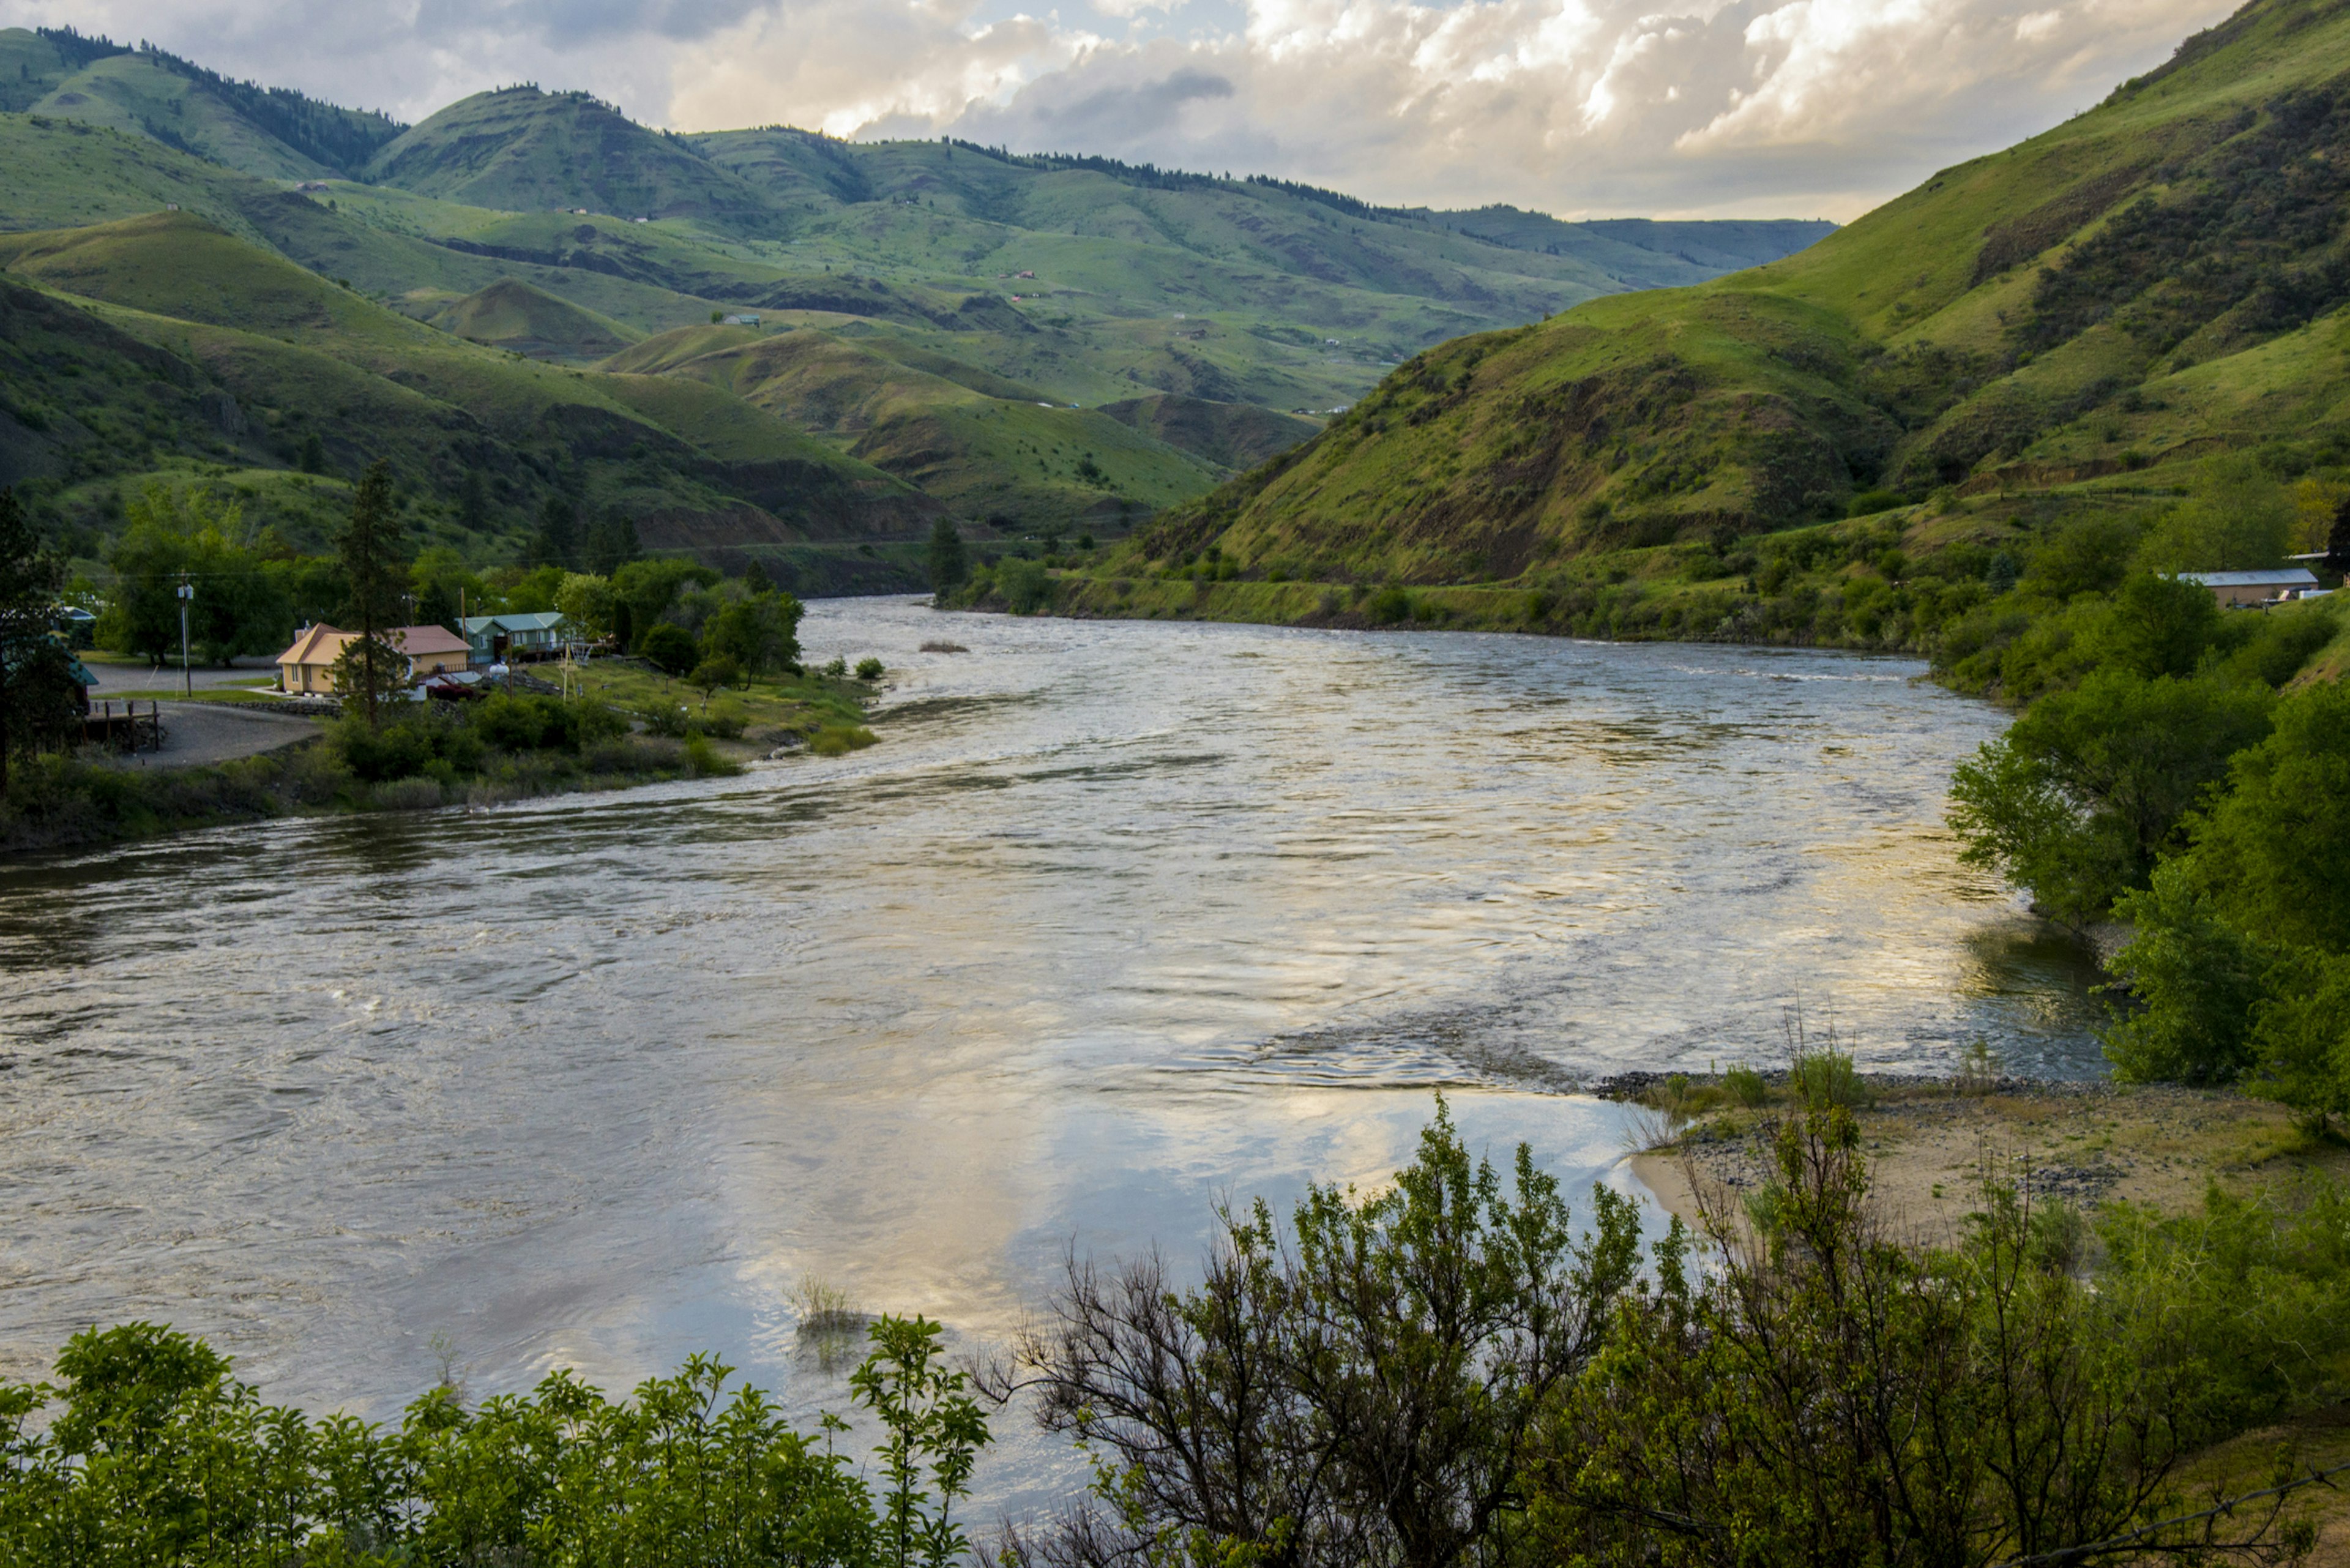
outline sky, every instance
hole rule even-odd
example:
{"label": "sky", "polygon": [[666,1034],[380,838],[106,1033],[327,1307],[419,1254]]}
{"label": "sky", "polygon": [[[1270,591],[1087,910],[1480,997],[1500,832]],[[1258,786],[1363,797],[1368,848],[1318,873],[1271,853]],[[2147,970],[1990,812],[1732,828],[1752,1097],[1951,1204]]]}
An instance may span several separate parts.
{"label": "sky", "polygon": [[1568,217],[1853,217],[1947,166],[2062,122],[2234,8],[2230,0],[1074,0],[1045,6],[995,0],[0,0],[0,26],[73,26],[127,42],[147,39],[213,68],[415,120],[468,93],[518,81],[594,92],[643,122],[687,131],[782,122],[851,137],[950,135],[1020,151],[1084,152],[1201,171],[1274,173],[1388,203],[1465,207],[1500,202]]}

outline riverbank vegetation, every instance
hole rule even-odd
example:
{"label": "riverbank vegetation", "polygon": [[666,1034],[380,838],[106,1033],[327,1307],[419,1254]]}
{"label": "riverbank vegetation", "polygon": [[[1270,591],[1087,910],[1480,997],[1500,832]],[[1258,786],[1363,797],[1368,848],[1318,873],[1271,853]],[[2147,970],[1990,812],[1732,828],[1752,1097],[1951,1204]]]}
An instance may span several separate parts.
{"label": "riverbank vegetation", "polygon": [[143,1324],[83,1333],[66,1347],[53,1384],[0,1388],[0,1543],[11,1560],[79,1564],[413,1563],[947,1564],[971,1552],[954,1510],[992,1434],[986,1403],[1014,1401],[1090,1455],[1094,1484],[1055,1511],[1007,1522],[981,1552],[1011,1568],[1238,1563],[1326,1568],[1556,1564],[1923,1563],[1980,1568],[2018,1562],[2282,1561],[2305,1553],[2339,1511],[2314,1480],[2350,1449],[2320,1417],[2343,1397],[2350,1301],[2350,1198],[2338,1184],[2221,1197],[2183,1215],[2113,1205],[2093,1215],[1992,1179],[1962,1225],[1933,1236],[1894,1226],[1875,1199],[1859,1124],[1832,1096],[1801,1095],[1767,1129],[1768,1178],[1740,1202],[1719,1189],[1644,1254],[1634,1202],[1599,1186],[1581,1214],[1523,1146],[1506,1171],[1471,1155],[1440,1102],[1414,1159],[1374,1192],[1315,1187],[1284,1220],[1262,1201],[1224,1210],[1200,1281],[1185,1285],[1156,1253],[1114,1264],[1073,1257],[1045,1311],[971,1382],[943,1364],[941,1330],[919,1318],[880,1317],[847,1390],[882,1434],[868,1475],[834,1450],[838,1423],[799,1434],[707,1357],[617,1402],[558,1371],[531,1393],[472,1403],[444,1380],[390,1428],[267,1407],[205,1345]]}
{"label": "riverbank vegetation", "polygon": [[[2050,917],[2080,929],[2119,921],[2128,940],[2110,961],[2121,1013],[2106,1044],[2117,1072],[2131,1080],[2245,1085],[2284,1100],[2322,1125],[2350,1108],[2350,992],[2338,977],[2350,952],[2350,819],[2340,807],[2350,776],[2350,692],[2338,679],[2350,629],[2339,596],[2252,611],[2223,611],[2201,585],[2171,575],[2182,563],[2225,552],[2248,525],[2282,531],[2284,499],[2253,465],[2225,458],[2207,463],[2202,487],[2182,505],[2144,526],[2095,514],[2075,518],[2024,559],[2014,588],[1940,650],[1945,679],[2023,706],[2016,724],[1954,774],[1952,820],[1970,861],[1998,869]],[[2350,502],[2333,530],[2350,536]]]}
{"label": "riverbank vegetation", "polygon": [[715,690],[698,688],[629,659],[608,659],[577,667],[572,696],[503,691],[469,703],[400,703],[372,728],[358,714],[317,722],[316,736],[263,754],[210,765],[139,767],[136,757],[91,761],[55,753],[21,760],[0,790],[0,853],[76,847],[231,822],[312,815],[491,805],[545,795],[620,788],[673,779],[733,776],[751,759],[798,745],[817,755],[837,755],[876,742],[863,714],[864,683],[816,673],[783,674]]}

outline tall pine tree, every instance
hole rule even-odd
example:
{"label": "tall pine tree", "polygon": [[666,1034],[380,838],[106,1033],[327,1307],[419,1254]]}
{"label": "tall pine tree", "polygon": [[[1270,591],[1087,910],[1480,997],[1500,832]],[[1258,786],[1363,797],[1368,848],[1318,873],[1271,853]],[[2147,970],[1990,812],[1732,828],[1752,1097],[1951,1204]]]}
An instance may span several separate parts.
{"label": "tall pine tree", "polygon": [[968,566],[963,542],[955,523],[951,518],[941,517],[934,524],[929,545],[928,564],[934,591],[941,597],[962,585],[968,577]]}
{"label": "tall pine tree", "polygon": [[[408,567],[401,548],[402,530],[393,496],[389,462],[380,459],[366,471],[355,491],[350,515],[337,542],[348,587],[347,617],[358,637],[339,662],[360,691],[370,728],[379,722],[379,698],[400,684],[401,657],[388,640],[388,633],[401,622],[401,608],[408,586]],[[338,686],[348,697],[350,689],[338,678]]]}
{"label": "tall pine tree", "polygon": [[559,493],[548,496],[542,507],[536,530],[530,545],[530,564],[535,566],[556,566],[574,571],[578,566],[578,533],[576,509],[568,499]]}

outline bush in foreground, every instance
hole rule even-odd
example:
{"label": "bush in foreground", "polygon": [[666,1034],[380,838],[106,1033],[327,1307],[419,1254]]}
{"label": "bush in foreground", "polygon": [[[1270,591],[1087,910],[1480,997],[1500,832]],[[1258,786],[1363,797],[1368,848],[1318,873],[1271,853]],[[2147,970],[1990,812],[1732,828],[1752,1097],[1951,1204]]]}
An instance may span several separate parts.
{"label": "bush in foreground", "polygon": [[732,1369],[704,1355],[618,1402],[561,1370],[528,1395],[494,1398],[471,1410],[445,1386],[413,1403],[396,1429],[266,1406],[201,1341],[147,1324],[78,1334],[57,1361],[57,1384],[0,1386],[0,1561],[68,1568],[243,1568],[246,1565],[676,1564],[682,1568],[942,1568],[967,1550],[954,1511],[988,1431],[979,1407],[943,1363],[941,1328],[926,1320],[883,1317],[870,1328],[870,1353],[851,1379],[852,1396],[883,1428],[878,1491],[822,1437],[793,1431],[757,1388],[725,1389]]}
{"label": "bush in foreground", "polygon": [[2181,1522],[2216,1501],[2183,1481],[2198,1449],[2338,1393],[2350,1297],[2350,1200],[2331,1188],[2293,1205],[2212,1199],[2203,1214],[2174,1221],[2116,1208],[2096,1223],[1991,1183],[1970,1231],[1936,1247],[1891,1232],[1874,1218],[1856,1123],[1844,1106],[1816,1100],[1777,1127],[1767,1202],[1713,1201],[1697,1237],[1675,1222],[1643,1274],[1630,1201],[1596,1189],[1589,1230],[1578,1240],[1562,1197],[1521,1146],[1510,1184],[1469,1154],[1440,1107],[1416,1161],[1375,1195],[1314,1189],[1284,1231],[1263,1205],[1225,1215],[1201,1284],[1180,1290],[1156,1256],[1106,1272],[1080,1260],[1000,1385],[1034,1384],[1043,1424],[1085,1443],[1097,1465],[1091,1501],[1055,1521],[1009,1530],[1006,1558],[1035,1568],[1148,1568],[1159,1563],[1449,1568],[1525,1563],[1988,1565],[2058,1552],[2064,1561],[2279,1559],[2306,1536],[2276,1498]]}

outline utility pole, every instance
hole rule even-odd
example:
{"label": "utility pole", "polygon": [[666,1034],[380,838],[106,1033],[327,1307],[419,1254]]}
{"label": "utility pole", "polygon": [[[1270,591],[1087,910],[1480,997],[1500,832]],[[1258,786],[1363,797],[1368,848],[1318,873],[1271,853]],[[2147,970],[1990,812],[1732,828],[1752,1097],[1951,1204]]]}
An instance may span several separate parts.
{"label": "utility pole", "polygon": [[177,597],[180,602],[180,616],[182,626],[183,691],[188,698],[192,698],[192,668],[189,661],[189,616],[193,589],[184,570],[181,575],[182,579],[177,589]]}

